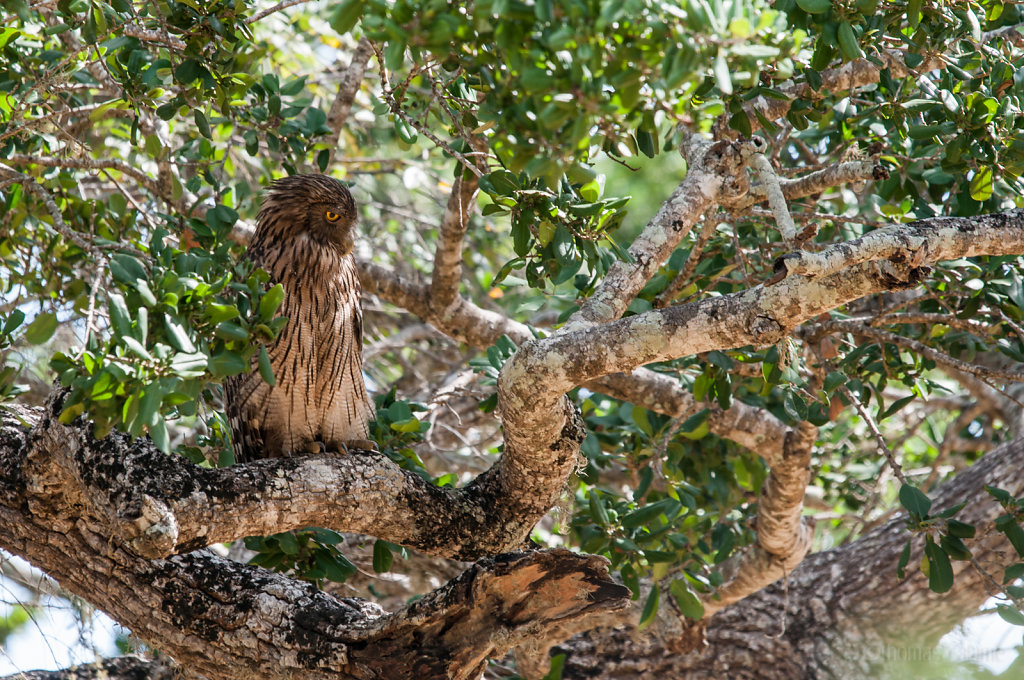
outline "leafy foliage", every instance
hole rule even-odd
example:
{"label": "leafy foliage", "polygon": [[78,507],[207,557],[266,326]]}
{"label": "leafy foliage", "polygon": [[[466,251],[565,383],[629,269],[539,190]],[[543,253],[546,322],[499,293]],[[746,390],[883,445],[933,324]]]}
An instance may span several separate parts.
{"label": "leafy foliage", "polygon": [[[970,216],[1024,205],[1023,56],[1002,31],[1023,21],[1021,5],[995,0],[961,3],[800,0],[608,0],[480,0],[463,6],[437,0],[346,0],[323,7],[313,2],[258,18],[250,2],[60,0],[54,6],[14,0],[0,32],[0,399],[11,399],[56,375],[71,391],[63,418],[89,417],[99,436],[117,427],[207,464],[230,464],[218,385],[224,376],[257,369],[271,382],[264,347],[288,320],[274,316],[283,292],[240,263],[230,230],[256,219],[259,187],[282,173],[320,170],[351,181],[362,212],[361,256],[410,275],[430,276],[441,212],[453,177],[478,175],[482,198],[465,236],[462,294],[543,334],[575,312],[616,264],[632,260],[626,246],[687,171],[676,152],[681,131],[765,136],[779,175],[796,177],[846,161],[870,159],[881,171],[869,186],[845,185],[790,204],[795,220],[811,228],[807,251],[863,236],[886,224],[939,215]],[[710,415],[743,403],[792,426],[806,422],[818,427],[812,483],[822,490],[818,542],[825,546],[853,537],[898,501],[908,511],[910,536],[899,573],[919,554],[934,591],[950,589],[955,561],[969,559],[975,528],[956,520],[956,508],[933,512],[927,493],[944,475],[971,462],[1011,433],[1001,414],[972,409],[948,360],[1006,367],[1024,362],[1022,258],[1006,256],[939,263],[912,293],[851,302],[774,346],[732,348],[649,366],[691,391],[701,408],[678,420],[583,388],[573,392],[589,428],[566,541],[609,558],[651,619],[669,594],[686,616],[700,617],[699,597],[721,582],[720,565],[754,540],[751,524],[768,469],[759,456],[714,433]],[[505,337],[483,353],[430,340],[407,343],[368,369],[379,393],[372,437],[393,460],[438,484],[455,484],[489,451],[471,451],[483,425],[467,416],[456,458],[424,454],[436,387],[468,362],[480,376],[483,412],[498,404],[490,388],[516,346]],[[745,291],[771,277],[775,259],[786,251],[772,217],[755,209],[706,216],[632,301],[627,314]],[[343,580],[351,571],[331,532],[311,530],[249,540],[260,564],[319,580]],[[338,71],[324,64],[347,60],[359,38],[371,39],[376,55],[344,127],[331,127]],[[367,307],[367,336],[379,343],[411,326],[410,319],[376,303]],[[911,480],[898,491],[887,481],[890,470],[858,406],[875,421]],[[1024,558],[1020,502],[994,493],[1006,511],[996,526]],[[1018,615],[1020,564],[1005,573],[1007,621]],[[874,81],[850,89],[850,73],[886,64]],[[373,564],[386,570],[393,547],[378,543]],[[784,101],[784,113],[770,120],[762,112]]]}

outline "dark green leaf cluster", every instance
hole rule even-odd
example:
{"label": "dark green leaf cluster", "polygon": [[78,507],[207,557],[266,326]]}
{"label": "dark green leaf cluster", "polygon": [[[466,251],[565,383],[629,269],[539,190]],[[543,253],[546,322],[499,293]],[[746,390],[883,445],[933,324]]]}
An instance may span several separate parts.
{"label": "dark green leaf cluster", "polygon": [[214,401],[210,388],[225,377],[251,370],[255,362],[268,383],[273,381],[265,343],[275,338],[288,319],[274,316],[285,295],[280,285],[267,289],[268,274],[231,258],[227,244],[221,241],[210,252],[199,248],[182,250],[172,245],[167,231],[157,230],[150,240],[148,256],[144,260],[131,253],[115,253],[108,259],[109,283],[104,292],[110,321],[105,333],[90,333],[84,348],[75,355],[58,351],[49,363],[65,386],[71,387],[61,418],[67,422],[88,410],[98,437],[117,426],[135,436],[148,432],[159,447],[167,452],[170,446],[165,419],[197,416],[202,403]]}
{"label": "dark green leaf cluster", "polygon": [[375,397],[376,415],[375,420],[370,423],[370,438],[377,443],[380,450],[405,469],[410,470],[430,481],[435,481],[429,473],[413,447],[417,443],[422,441],[430,426],[429,422],[419,420],[414,413],[426,412],[426,407],[418,403],[396,398],[396,388],[392,387],[389,391]]}
{"label": "dark green leaf cluster", "polygon": [[[576,495],[577,512],[570,525],[584,551],[606,555],[636,595],[640,592],[639,579],[651,573],[657,578],[676,573],[689,584],[676,586],[672,595],[691,605],[689,590],[705,591],[721,582],[713,567],[750,542],[752,534],[745,524],[757,508],[752,502],[768,471],[756,456],[742,453],[735,446],[708,434],[705,411],[680,424],[641,407],[623,404],[597,394],[583,400],[584,417],[591,432],[582,446],[588,464],[579,476],[584,483]],[[628,491],[613,481],[620,470],[627,474]]]}
{"label": "dark green leaf cluster", "polygon": [[343,583],[358,570],[339,550],[338,545],[344,542],[344,537],[336,532],[321,528],[307,528],[307,529],[285,532],[265,537],[249,537],[245,539],[246,548],[257,552],[249,562],[279,572],[287,572],[298,578],[312,582],[321,588],[324,580]]}
{"label": "dark green leaf cluster", "polygon": [[[592,171],[575,173],[582,182],[573,184],[568,178],[561,179],[558,192],[547,190],[539,180],[530,180],[525,173],[515,174],[506,170],[500,170],[480,178],[480,188],[490,196],[492,203],[483,207],[483,215],[509,215],[512,229],[513,247],[517,257],[504,264],[494,279],[494,284],[500,284],[512,271],[525,269],[526,282],[532,287],[542,288],[547,280],[556,286],[574,278],[574,285],[580,293],[589,293],[614,260],[612,254],[598,247],[597,241],[605,240],[623,260],[629,255],[615,243],[610,233],[623,221],[629,196],[601,200],[601,188]],[[584,266],[588,273],[578,274]]]}

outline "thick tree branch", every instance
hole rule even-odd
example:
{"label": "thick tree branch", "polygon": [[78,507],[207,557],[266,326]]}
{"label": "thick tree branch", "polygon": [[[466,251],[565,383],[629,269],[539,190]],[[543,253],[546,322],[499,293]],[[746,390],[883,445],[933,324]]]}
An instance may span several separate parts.
{"label": "thick tree branch", "polygon": [[[331,131],[325,141],[330,154],[330,161],[334,160],[342,130],[347,120],[363,79],[369,59],[373,54],[373,49],[370,42],[366,37],[362,37],[357,44],[348,67],[343,74],[338,85],[338,89],[328,114],[326,123]],[[250,21],[255,21],[262,13]],[[296,0],[291,4],[297,4]]]}
{"label": "thick tree branch", "polygon": [[[41,419],[38,409],[15,408],[0,413],[0,546],[28,560],[58,580],[61,587],[93,603],[188,668],[212,680],[247,677],[269,666],[307,678],[477,678],[487,660],[535,637],[565,636],[587,628],[589,615],[625,606],[629,591],[609,580],[606,559],[559,550],[521,553],[480,561],[453,581],[392,615],[374,604],[352,599],[336,599],[307,584],[258,568],[240,565],[204,551],[151,560],[138,555],[139,541],[123,542],[111,528],[111,514],[100,499],[105,491],[111,507],[140,507],[138,529],[144,529],[152,509],[204,505],[230,515],[237,509],[280,516],[313,499],[288,489],[296,469],[255,464],[214,471],[201,469],[181,459],[164,456],[145,441],[114,435],[95,442],[81,426],[62,426],[49,419],[61,409],[54,402]],[[268,506],[259,511],[254,483],[271,470],[274,478],[263,482],[287,496],[287,501],[264,498]],[[319,494],[340,502],[343,511],[351,511],[343,494],[328,484]],[[428,525],[431,504],[408,499]],[[205,519],[213,529],[218,523],[215,510]],[[323,467],[324,459],[312,458],[304,462]],[[161,502],[146,504],[163,488]],[[388,463],[375,455],[377,469]]]}
{"label": "thick tree branch", "polygon": [[[619,318],[649,279],[667,259],[693,226],[701,219],[702,214],[714,204],[727,180],[741,182],[746,179],[740,172],[743,166],[738,145],[723,142],[711,144],[699,134],[692,134],[685,139],[682,150],[688,165],[686,177],[666,201],[629,248],[630,261],[615,261],[598,288],[558,332],[566,333]],[[744,185],[734,193],[744,193],[746,189]]]}
{"label": "thick tree branch", "polygon": [[217,470],[198,467],[181,458],[162,455],[146,438],[133,441],[116,432],[97,442],[88,424],[80,422],[66,426],[55,420],[61,409],[59,394],[46,410],[26,410],[21,417],[36,426],[23,460],[8,459],[0,474],[10,478],[23,476],[35,495],[26,499],[33,505],[45,493],[49,504],[64,507],[84,507],[135,552],[147,558],[163,557],[250,535],[261,535],[318,525],[344,532],[368,534],[436,555],[470,560],[516,548],[557,499],[577,462],[577,452],[584,433],[577,413],[571,408],[561,415],[567,426],[551,446],[507,450],[504,459],[463,489],[440,488],[399,467],[384,455],[373,453],[269,460]]}
{"label": "thick tree branch", "polygon": [[457,304],[462,268],[462,245],[478,190],[477,176],[461,173],[451,189],[445,212],[440,225],[429,298],[432,307],[437,313],[440,319],[444,320],[450,307]]}
{"label": "thick tree branch", "polygon": [[532,422],[570,388],[609,373],[627,371],[646,364],[709,351],[749,345],[760,346],[775,343],[801,323],[837,307],[870,294],[916,284],[921,272],[916,268],[932,262],[973,256],[1015,254],[1024,250],[1024,209],[972,219],[934,218],[879,230],[891,241],[905,243],[905,250],[893,251],[893,260],[863,261],[857,249],[845,244],[833,245],[822,254],[827,258],[832,250],[846,251],[856,264],[831,275],[817,277],[789,276],[773,284],[679,306],[654,310],[594,327],[527,342],[503,368],[498,397],[506,413],[513,413],[525,423]]}

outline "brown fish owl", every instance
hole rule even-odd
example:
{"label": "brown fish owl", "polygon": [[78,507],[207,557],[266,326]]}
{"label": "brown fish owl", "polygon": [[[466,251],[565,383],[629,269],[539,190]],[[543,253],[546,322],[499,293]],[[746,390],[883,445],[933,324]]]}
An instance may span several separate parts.
{"label": "brown fish owl", "polygon": [[342,183],[325,175],[294,175],[274,182],[262,204],[247,258],[268,272],[273,283],[282,283],[286,294],[278,313],[290,319],[268,350],[276,384],[268,385],[257,370],[227,379],[224,384],[227,417],[232,431],[234,454],[237,462],[315,453],[323,450],[343,452],[347,447],[370,448],[368,424],[373,412],[362,375],[362,316],[359,283],[352,251],[356,212],[352,196]]}

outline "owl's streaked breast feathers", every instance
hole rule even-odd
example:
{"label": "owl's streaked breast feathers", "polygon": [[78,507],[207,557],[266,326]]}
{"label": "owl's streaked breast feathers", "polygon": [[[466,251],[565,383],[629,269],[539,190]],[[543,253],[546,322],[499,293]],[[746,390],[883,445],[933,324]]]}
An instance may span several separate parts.
{"label": "owl's streaked breast feathers", "polygon": [[274,182],[264,200],[247,257],[270,274],[272,282],[284,285],[285,297],[279,312],[290,320],[268,349],[276,385],[270,386],[256,370],[224,380],[226,408],[237,462],[318,452],[322,445],[329,451],[342,451],[352,443],[367,446],[368,424],[373,412],[361,371],[362,315],[360,303],[360,287],[352,252],[356,210],[351,195],[342,183],[325,175],[294,175]]}

